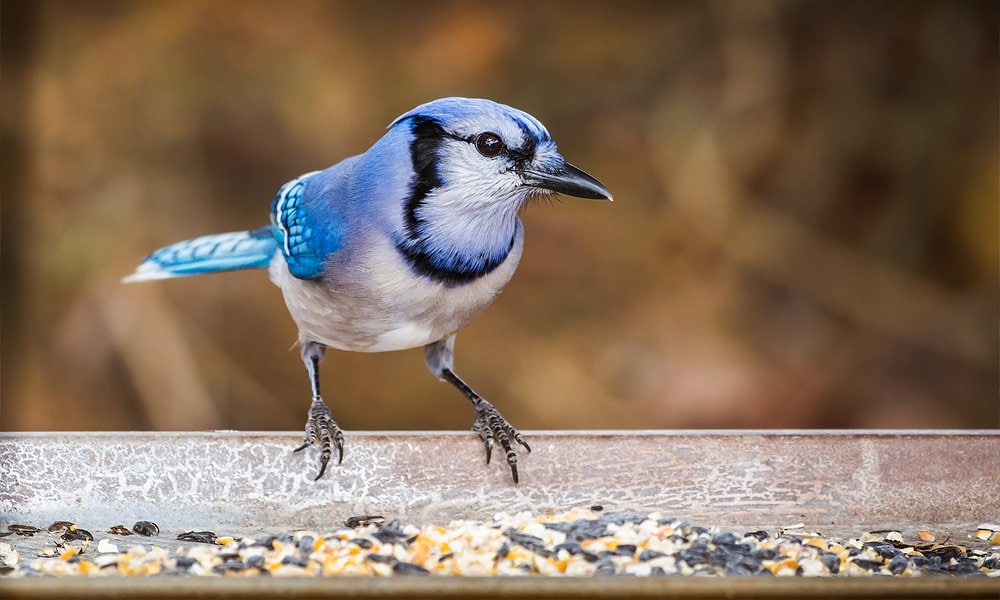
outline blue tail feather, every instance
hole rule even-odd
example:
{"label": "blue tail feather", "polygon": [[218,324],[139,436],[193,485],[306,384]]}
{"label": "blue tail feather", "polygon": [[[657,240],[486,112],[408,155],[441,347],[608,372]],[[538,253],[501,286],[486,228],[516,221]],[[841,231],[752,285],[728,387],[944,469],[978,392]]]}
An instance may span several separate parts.
{"label": "blue tail feather", "polygon": [[256,230],[210,235],[180,242],[164,247],[150,254],[133,274],[125,278],[125,282],[150,280],[243,269],[267,268],[277,247],[270,225]]}

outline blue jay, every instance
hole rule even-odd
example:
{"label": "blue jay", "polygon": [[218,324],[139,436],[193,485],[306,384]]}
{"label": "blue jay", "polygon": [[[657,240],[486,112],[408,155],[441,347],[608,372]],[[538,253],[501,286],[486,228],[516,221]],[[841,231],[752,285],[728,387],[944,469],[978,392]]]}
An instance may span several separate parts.
{"label": "blue jay", "polygon": [[321,171],[309,172],[282,185],[271,205],[270,225],[251,231],[210,235],[176,243],[153,252],[126,281],[144,281],[242,269],[268,268],[271,281],[281,289],[289,311],[298,328],[298,342],[311,384],[312,398],[305,426],[305,440],[296,452],[318,443],[321,450],[318,479],[324,474],[335,447],[342,463],[344,436],[320,394],[318,366],[328,347],[351,351],[378,352],[424,347],[427,365],[432,374],[456,387],[474,406],[474,430],[484,443],[488,464],[495,442],[504,450],[514,483],[518,482],[516,443],[531,452],[523,436],[487,401],[455,374],[453,356],[455,333],[493,301],[512,276],[522,254],[523,228],[518,211],[532,197],[560,193],[581,198],[613,200],[611,193],[599,181],[564,160],[543,124],[527,113],[493,101],[452,97],[426,103],[396,118],[372,148]]}

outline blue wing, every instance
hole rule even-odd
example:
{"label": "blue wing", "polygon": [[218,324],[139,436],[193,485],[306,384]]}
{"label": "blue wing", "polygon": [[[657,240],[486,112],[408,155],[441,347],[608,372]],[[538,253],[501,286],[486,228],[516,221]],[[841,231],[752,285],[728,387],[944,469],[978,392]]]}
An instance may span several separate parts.
{"label": "blue wing", "polygon": [[328,257],[340,248],[343,236],[339,221],[328,202],[320,193],[310,188],[310,183],[317,184],[314,178],[320,171],[304,174],[281,187],[272,204],[272,214],[273,234],[293,276],[300,279],[317,279],[323,275]]}

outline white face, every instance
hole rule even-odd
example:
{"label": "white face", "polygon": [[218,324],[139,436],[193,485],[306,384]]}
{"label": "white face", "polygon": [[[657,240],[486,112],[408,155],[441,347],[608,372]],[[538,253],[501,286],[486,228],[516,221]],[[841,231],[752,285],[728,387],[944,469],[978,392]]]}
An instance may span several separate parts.
{"label": "white face", "polygon": [[544,171],[557,166],[564,162],[547,133],[542,129],[542,135],[530,130],[524,123],[519,123],[509,118],[496,118],[491,115],[466,121],[449,133],[438,151],[437,169],[442,181],[442,199],[469,208],[476,205],[513,204],[515,210],[534,195],[552,193],[526,184],[520,172],[527,168]]}

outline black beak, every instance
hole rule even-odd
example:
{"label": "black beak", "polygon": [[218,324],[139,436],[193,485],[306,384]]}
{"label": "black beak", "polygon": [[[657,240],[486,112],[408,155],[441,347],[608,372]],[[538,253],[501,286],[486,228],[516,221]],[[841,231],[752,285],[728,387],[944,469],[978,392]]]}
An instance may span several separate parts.
{"label": "black beak", "polygon": [[580,169],[568,163],[564,162],[560,167],[551,172],[547,172],[535,170],[522,170],[523,181],[526,186],[535,187],[580,198],[613,200],[612,194],[601,182]]}

